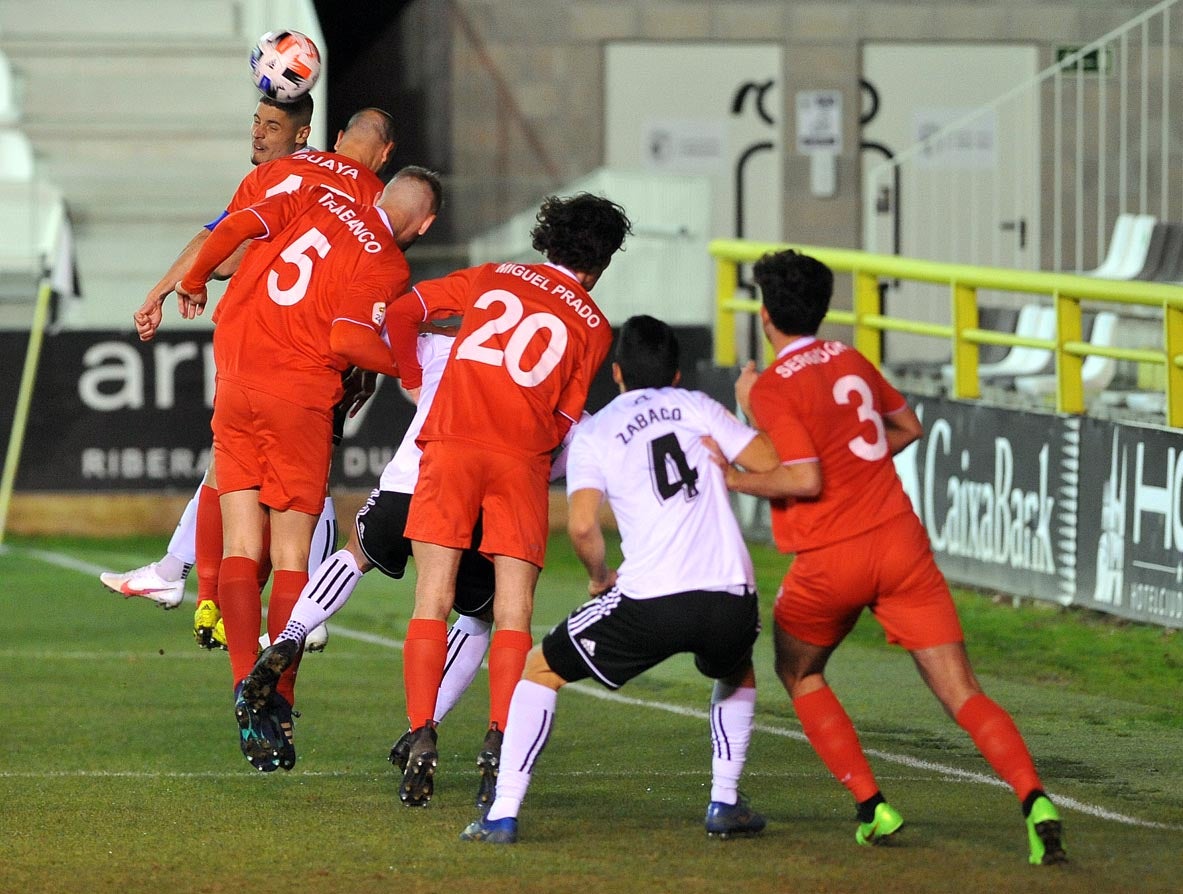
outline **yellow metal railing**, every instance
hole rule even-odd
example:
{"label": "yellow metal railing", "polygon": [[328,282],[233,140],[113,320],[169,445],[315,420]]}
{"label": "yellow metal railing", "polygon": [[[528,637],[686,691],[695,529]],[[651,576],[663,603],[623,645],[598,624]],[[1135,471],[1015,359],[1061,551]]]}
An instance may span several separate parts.
{"label": "yellow metal railing", "polygon": [[[1056,410],[1079,415],[1086,410],[1082,375],[1083,357],[1093,355],[1165,367],[1166,423],[1183,429],[1183,287],[1159,283],[1111,281],[1068,274],[1056,274],[925,261],[853,250],[739,240],[714,240],[708,246],[716,261],[716,289],[715,362],[724,366],[736,363],[736,318],[758,312],[760,301],[739,296],[739,264],[753,262],[769,251],[791,248],[819,259],[836,272],[851,274],[853,283],[852,311],[831,310],[826,322],[853,326],[853,345],[877,365],[882,362],[882,332],[896,331],[950,340],[953,372],[952,395],[957,398],[979,398],[978,345],[1035,347],[1055,352]],[[1092,345],[1082,339],[1082,300],[1161,308],[1163,313],[1163,350]],[[981,289],[1047,296],[1055,307],[1057,327],[1054,339],[1032,338],[978,328],[977,290]],[[883,278],[949,285],[952,323],[945,325],[883,315],[878,281]]]}

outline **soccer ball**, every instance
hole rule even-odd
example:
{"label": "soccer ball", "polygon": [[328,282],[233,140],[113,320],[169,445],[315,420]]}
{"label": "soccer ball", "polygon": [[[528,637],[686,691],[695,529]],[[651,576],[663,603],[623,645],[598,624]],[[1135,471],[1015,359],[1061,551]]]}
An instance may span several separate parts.
{"label": "soccer ball", "polygon": [[281,102],[292,102],[306,94],[315,84],[319,76],[321,66],[318,48],[310,38],[297,31],[283,30],[265,33],[260,37],[250,55],[250,65],[255,86],[265,95]]}

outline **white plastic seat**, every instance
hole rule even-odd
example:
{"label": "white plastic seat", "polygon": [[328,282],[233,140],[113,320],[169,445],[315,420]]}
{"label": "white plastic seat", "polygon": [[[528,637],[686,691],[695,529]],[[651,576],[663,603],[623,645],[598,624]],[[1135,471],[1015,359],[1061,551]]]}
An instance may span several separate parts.
{"label": "white plastic seat", "polygon": [[0,127],[0,182],[30,183],[33,179],[35,168],[32,144],[22,130]]}
{"label": "white plastic seat", "polygon": [[[1106,389],[1111,383],[1117,371],[1117,361],[1113,358],[1097,355],[1087,355],[1082,362],[1082,381],[1086,397],[1090,399]],[[1096,314],[1088,340],[1092,346],[1111,347],[1115,342],[1119,318],[1115,312],[1104,311]],[[1055,392],[1057,378],[1053,375],[1039,375],[1016,377],[1015,386],[1018,391],[1031,396],[1044,396]]]}
{"label": "white plastic seat", "polygon": [[[1045,349],[1014,345],[1003,358],[995,362],[978,365],[979,379],[1031,375],[1042,372],[1052,360],[1052,351]],[[1044,339],[1052,339],[1055,333],[1055,312],[1053,308],[1030,304],[1023,306],[1019,313],[1014,334],[1021,337]],[[946,364],[941,370],[946,383],[952,383],[953,369],[951,364]]]}
{"label": "white plastic seat", "polygon": [[1118,215],[1113,228],[1105,258],[1094,270],[1084,272],[1085,275],[1101,278],[1115,278],[1116,272],[1122,268],[1127,253],[1130,240],[1134,227],[1136,215],[1125,213]]}

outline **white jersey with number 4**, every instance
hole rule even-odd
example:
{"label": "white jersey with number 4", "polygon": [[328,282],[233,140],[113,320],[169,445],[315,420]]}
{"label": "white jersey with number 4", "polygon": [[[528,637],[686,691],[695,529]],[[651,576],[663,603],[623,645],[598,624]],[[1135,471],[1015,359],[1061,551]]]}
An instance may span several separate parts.
{"label": "white jersey with number 4", "polygon": [[621,534],[624,559],[618,571],[617,587],[629,597],[641,599],[694,590],[725,590],[738,593],[755,586],[752,563],[731,505],[722,472],[713,462],[701,438],[706,435],[713,437],[726,457],[732,461],[758,434],[717,402],[702,392],[671,387],[626,391],[579,426],[572,443],[567,466],[567,494],[583,489],[595,489],[607,495]]}

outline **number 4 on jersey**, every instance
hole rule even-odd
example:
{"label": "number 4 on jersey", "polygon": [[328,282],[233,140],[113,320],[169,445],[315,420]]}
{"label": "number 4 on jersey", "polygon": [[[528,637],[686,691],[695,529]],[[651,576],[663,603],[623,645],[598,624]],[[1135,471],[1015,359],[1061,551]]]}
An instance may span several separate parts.
{"label": "number 4 on jersey", "polygon": [[691,500],[698,496],[697,482],[699,474],[689,463],[675,434],[668,433],[650,441],[650,470],[656,492],[664,503],[684,489],[686,499]]}

